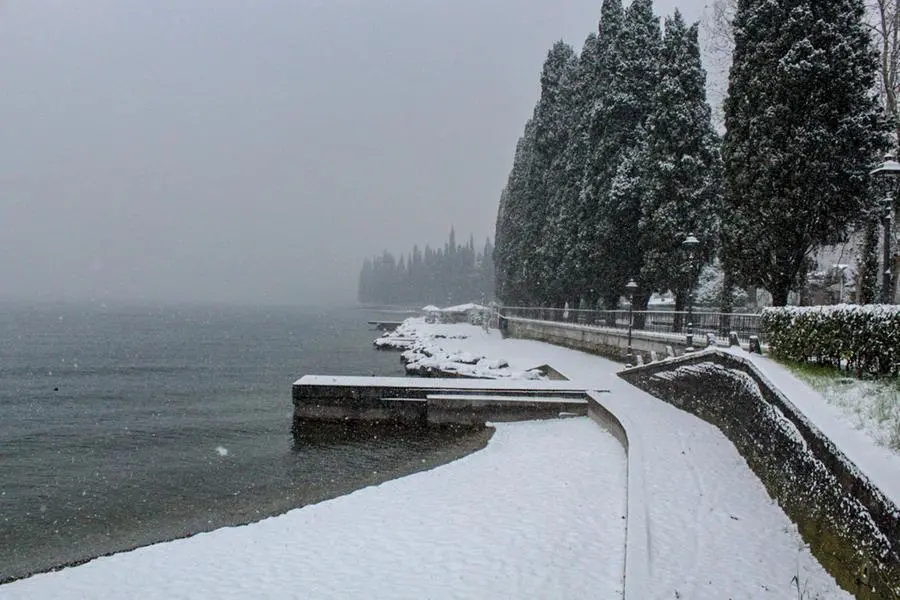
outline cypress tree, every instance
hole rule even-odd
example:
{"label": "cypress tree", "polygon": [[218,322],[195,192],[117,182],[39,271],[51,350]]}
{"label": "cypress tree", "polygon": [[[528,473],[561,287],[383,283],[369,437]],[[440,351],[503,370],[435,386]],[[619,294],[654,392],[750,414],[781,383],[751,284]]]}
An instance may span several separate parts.
{"label": "cypress tree", "polygon": [[640,272],[641,285],[648,290],[657,292],[674,291],[678,298],[695,285],[699,264],[692,270],[679,246],[691,232],[701,240],[700,255],[710,260],[718,235],[718,212],[721,199],[721,163],[719,153],[719,140],[712,126],[711,110],[705,99],[705,85],[706,75],[701,63],[697,24],[687,27],[678,10],[671,18],[667,18],[660,65],[660,78],[651,115],[647,127],[647,150],[642,162],[646,170],[646,194],[640,217],[640,242],[644,262]]}
{"label": "cypress tree", "polygon": [[[641,191],[637,186],[642,184],[639,161],[647,117],[652,110],[659,76],[658,65],[662,40],[658,16],[654,14],[651,0],[634,0],[626,11],[620,32],[606,53],[598,58],[602,67],[601,76],[608,76],[607,89],[596,108],[594,119],[599,127],[593,161],[593,170],[585,186],[585,193],[591,205],[596,207],[596,218],[592,224],[594,233],[593,254],[589,264],[596,292],[608,308],[616,308],[625,284],[641,262],[634,246],[624,240],[637,240],[637,216],[640,212]],[[647,298],[637,298],[645,306]]]}
{"label": "cypress tree", "polygon": [[576,63],[574,51],[570,46],[560,41],[555,44],[549,52],[541,73],[541,96],[535,108],[532,120],[534,128],[534,145],[533,162],[528,181],[529,186],[526,225],[522,242],[523,256],[524,281],[531,302],[544,304],[550,302],[548,290],[554,268],[553,231],[553,206],[551,200],[559,183],[554,176],[564,155],[570,131],[569,123],[572,113],[572,88]]}
{"label": "cypress tree", "polygon": [[808,257],[815,247],[842,241],[850,223],[860,218],[864,210],[869,166],[885,145],[885,123],[874,94],[877,59],[863,21],[864,9],[862,0],[740,0],[734,22],[735,51],[725,108],[726,133],[723,148],[726,183],[722,254],[726,269],[731,269],[743,285],[757,285],[771,292],[775,305],[785,305],[790,291],[799,288],[805,280]]}
{"label": "cypress tree", "polygon": [[581,299],[587,299],[587,304],[594,306],[602,292],[602,275],[601,266],[610,254],[600,233],[604,225],[601,204],[615,173],[610,155],[614,155],[610,137],[612,123],[608,122],[612,82],[618,71],[617,67],[619,38],[624,27],[625,15],[621,0],[604,0],[601,9],[601,17],[592,56],[583,57],[585,76],[584,114],[579,135],[583,137],[583,167],[577,187],[579,194],[574,205],[575,239],[568,258],[577,274],[576,287]]}
{"label": "cypress tree", "polygon": [[496,289],[498,297],[506,304],[526,303],[530,299],[525,280],[524,258],[528,250],[523,243],[529,215],[530,193],[529,182],[534,160],[534,125],[530,119],[526,124],[524,133],[518,142],[512,167],[507,184],[502,193],[496,228],[494,258],[496,273]]}

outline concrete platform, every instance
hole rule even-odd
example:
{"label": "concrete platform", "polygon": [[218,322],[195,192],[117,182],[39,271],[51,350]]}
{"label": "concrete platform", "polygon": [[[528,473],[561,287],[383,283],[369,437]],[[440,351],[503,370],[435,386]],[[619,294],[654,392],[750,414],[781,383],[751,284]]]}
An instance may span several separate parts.
{"label": "concrete platform", "polygon": [[491,422],[556,418],[563,416],[582,416],[588,414],[588,403],[584,388],[565,381],[519,381],[418,378],[352,377],[308,375],[293,383],[294,429],[306,422],[335,422],[388,423],[421,426],[454,424],[475,425]]}

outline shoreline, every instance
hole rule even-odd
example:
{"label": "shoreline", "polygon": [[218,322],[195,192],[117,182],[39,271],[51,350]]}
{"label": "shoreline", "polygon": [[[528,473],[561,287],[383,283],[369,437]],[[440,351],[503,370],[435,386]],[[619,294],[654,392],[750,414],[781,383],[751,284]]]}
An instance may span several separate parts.
{"label": "shoreline", "polygon": [[[494,427],[485,427],[422,432],[377,430],[371,433],[376,438],[388,438],[393,435],[406,437],[413,435],[430,438],[438,444],[423,455],[411,455],[405,460],[386,469],[364,474],[355,474],[340,482],[329,483],[328,488],[300,490],[301,498],[269,498],[251,504],[256,508],[245,507],[229,510],[212,509],[204,513],[198,512],[192,523],[147,523],[141,530],[122,533],[116,540],[105,543],[98,541],[85,542],[82,546],[91,548],[81,556],[59,560],[48,560],[24,573],[0,577],[0,586],[29,578],[36,575],[55,572],[83,565],[100,558],[126,553],[142,548],[188,538],[220,529],[249,526],[273,517],[348,495],[357,491],[449,464],[484,449],[494,434]],[[329,440],[319,440],[314,446],[338,446],[350,441],[366,443],[358,438],[351,440],[336,437]],[[125,539],[134,539],[135,543],[128,543]],[[291,452],[303,451],[294,447]]]}

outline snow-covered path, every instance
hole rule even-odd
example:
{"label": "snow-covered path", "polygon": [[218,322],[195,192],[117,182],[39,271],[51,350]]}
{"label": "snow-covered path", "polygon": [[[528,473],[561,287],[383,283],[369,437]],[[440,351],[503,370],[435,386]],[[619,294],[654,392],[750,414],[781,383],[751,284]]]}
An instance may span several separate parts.
{"label": "snow-covered path", "polygon": [[592,355],[535,341],[501,338],[497,332],[486,333],[472,327],[469,338],[440,340],[451,350],[465,350],[508,360],[512,368],[525,369],[546,363],[567,375],[575,384],[611,390],[601,398],[611,411],[629,421],[629,443],[641,446],[644,489],[643,498],[629,498],[629,503],[642,502],[646,509],[649,551],[648,578],[645,589],[651,598],[719,599],[724,598],[772,598],[795,599],[800,596],[792,580],[796,577],[807,598],[851,598],[819,564],[811,554],[793,524],[774,501],[734,447],[717,428],[634,387],[614,375],[621,365]]}

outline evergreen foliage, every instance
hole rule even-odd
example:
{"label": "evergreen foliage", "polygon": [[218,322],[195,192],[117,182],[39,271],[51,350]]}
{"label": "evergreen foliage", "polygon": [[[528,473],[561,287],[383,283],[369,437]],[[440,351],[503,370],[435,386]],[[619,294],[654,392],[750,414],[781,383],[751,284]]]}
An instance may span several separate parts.
{"label": "evergreen foliage", "polygon": [[[674,291],[678,307],[695,287],[700,269],[718,256],[725,273],[717,294],[724,309],[733,307],[737,287],[758,286],[769,291],[779,306],[805,279],[813,249],[842,241],[850,227],[866,219],[868,172],[886,144],[886,123],[875,95],[877,66],[861,0],[738,0],[733,30],[735,47],[725,111],[726,139],[718,139],[706,99],[706,74],[701,65],[697,24],[687,25],[677,10],[665,23],[664,35],[650,0],[632,0],[626,10],[621,0],[603,0],[598,33],[589,35],[579,55],[560,41],[549,51],[541,76],[541,96],[519,142],[498,213],[495,256],[498,297],[508,304],[617,307],[626,282],[634,276],[640,288],[635,306],[644,307],[651,292]],[[688,261],[681,244],[690,233],[700,238],[697,260]]]}
{"label": "evergreen foliage", "polygon": [[772,294],[775,305],[785,305],[789,291],[797,289],[805,279],[809,255],[814,248],[843,240],[849,225],[864,215],[869,166],[886,144],[885,123],[874,94],[877,58],[863,20],[864,10],[861,0],[740,0],[734,22],[735,51],[725,108],[726,133],[722,150],[726,177],[722,260],[742,284],[761,286]]}
{"label": "evergreen foliage", "polygon": [[472,301],[485,301],[492,298],[495,277],[493,259],[493,246],[488,239],[481,251],[476,251],[474,240],[471,236],[465,245],[458,245],[455,238],[455,232],[452,228],[449,238],[443,249],[434,250],[426,245],[424,254],[416,245],[408,256],[397,259],[387,251],[372,259],[365,259],[359,278],[358,299],[363,303],[393,305],[423,305],[427,304],[450,305]]}
{"label": "evergreen foliage", "polygon": [[704,259],[713,257],[717,235],[715,208],[720,204],[721,168],[717,141],[705,100],[705,74],[700,63],[696,24],[688,28],[679,14],[667,21],[665,40],[650,0],[633,0],[625,10],[621,0],[603,0],[598,33],[589,35],[579,55],[560,42],[549,51],[541,76],[541,96],[519,142],[507,185],[501,196],[496,229],[497,294],[507,304],[526,304],[616,307],[628,279],[637,278],[642,292],[634,301],[645,307],[651,291],[685,290],[692,279],[685,271],[686,259],[677,249],[689,232],[704,235]]}
{"label": "evergreen foliage", "polygon": [[646,289],[657,292],[673,291],[678,298],[696,285],[699,264],[691,267],[680,247],[682,241],[692,233],[701,240],[700,262],[708,262],[713,256],[718,238],[720,204],[722,187],[718,137],[712,126],[711,110],[705,99],[705,73],[701,65],[697,24],[688,27],[677,10],[673,17],[667,19],[661,56],[659,81],[647,125],[647,148],[640,161],[646,170],[644,198],[640,211],[640,238],[643,261],[640,273]]}

